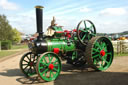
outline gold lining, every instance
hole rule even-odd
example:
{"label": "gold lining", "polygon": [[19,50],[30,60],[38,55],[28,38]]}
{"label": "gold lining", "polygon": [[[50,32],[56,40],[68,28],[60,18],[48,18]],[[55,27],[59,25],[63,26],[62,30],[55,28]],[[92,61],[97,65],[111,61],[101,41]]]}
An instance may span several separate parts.
{"label": "gold lining", "polygon": [[45,7],[41,6],[35,6],[35,8],[40,8],[41,9]]}

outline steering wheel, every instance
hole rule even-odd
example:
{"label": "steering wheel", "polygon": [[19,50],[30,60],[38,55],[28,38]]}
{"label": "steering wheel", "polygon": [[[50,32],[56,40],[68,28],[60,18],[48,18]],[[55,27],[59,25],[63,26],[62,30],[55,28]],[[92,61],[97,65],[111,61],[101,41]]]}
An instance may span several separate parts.
{"label": "steering wheel", "polygon": [[77,37],[80,43],[84,45],[86,45],[89,40],[93,37],[96,36],[96,29],[93,23],[89,20],[81,20],[77,26]]}

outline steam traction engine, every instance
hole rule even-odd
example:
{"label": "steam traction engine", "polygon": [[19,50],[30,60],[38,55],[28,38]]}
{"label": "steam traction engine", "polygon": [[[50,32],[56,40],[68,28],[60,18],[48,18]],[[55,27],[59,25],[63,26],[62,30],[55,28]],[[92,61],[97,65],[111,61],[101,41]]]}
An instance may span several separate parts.
{"label": "steam traction engine", "polygon": [[39,34],[35,40],[28,44],[29,48],[32,51],[23,55],[20,61],[20,68],[23,73],[28,77],[33,76],[31,75],[37,74],[41,77],[40,78],[45,80],[46,81],[51,81],[56,79],[60,73],[61,69],[61,63],[60,58],[63,60],[67,60],[67,63],[71,64],[74,66],[78,67],[82,66],[87,65],[91,67],[96,70],[100,71],[105,70],[111,65],[113,58],[113,47],[111,42],[108,38],[100,36],[96,36],[96,30],[94,24],[89,20],[82,20],[77,26],[77,28],[71,31],[65,30],[63,31],[62,27],[60,26],[56,26],[54,17],[51,23],[51,26],[49,26],[46,33],[44,35],[42,28],[42,8],[44,8],[40,6],[36,6],[36,10],[37,28],[37,33]]}

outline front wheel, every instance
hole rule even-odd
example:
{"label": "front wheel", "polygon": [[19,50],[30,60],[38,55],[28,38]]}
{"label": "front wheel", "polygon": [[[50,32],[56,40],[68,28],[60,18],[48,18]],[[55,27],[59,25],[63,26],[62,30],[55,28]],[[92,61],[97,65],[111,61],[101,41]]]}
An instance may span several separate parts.
{"label": "front wheel", "polygon": [[29,77],[35,74],[36,74],[36,66],[37,60],[39,56],[40,55],[36,55],[31,52],[27,52],[29,53],[24,54],[21,59],[20,62],[20,67],[21,71],[25,74],[25,76]]}
{"label": "front wheel", "polygon": [[38,60],[36,68],[37,72],[41,79],[45,80],[46,81],[51,81],[56,79],[60,73],[61,69],[61,62],[58,56],[59,55],[54,54],[56,53],[50,52],[46,52],[45,54],[44,52]]}

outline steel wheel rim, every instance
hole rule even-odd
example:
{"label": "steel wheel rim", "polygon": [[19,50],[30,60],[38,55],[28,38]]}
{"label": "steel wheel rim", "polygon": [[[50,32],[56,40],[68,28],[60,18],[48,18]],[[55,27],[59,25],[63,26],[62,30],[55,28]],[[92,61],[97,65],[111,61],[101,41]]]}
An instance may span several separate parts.
{"label": "steel wheel rim", "polygon": [[[61,69],[61,64],[60,60],[57,55],[51,52],[46,52],[48,53],[44,53],[42,56],[42,58],[41,56],[37,64],[37,71],[39,76],[46,81],[51,81],[56,79],[60,73]],[[53,65],[54,66],[53,69],[48,68],[51,66],[49,65]]]}
{"label": "steel wheel rim", "polygon": [[[92,54],[93,64],[96,66],[97,70],[107,70],[105,69],[109,68],[110,64],[111,65],[113,58],[113,48],[111,43],[110,40],[104,37],[102,37],[98,39],[94,42],[91,54]],[[105,55],[104,53],[105,51]],[[103,52],[103,56],[102,54]]]}
{"label": "steel wheel rim", "polygon": [[[79,41],[84,45],[88,44],[84,41],[86,40],[87,41],[91,39],[92,37],[96,36],[96,29],[93,23],[89,20],[84,20],[80,21],[80,22],[77,27],[77,36]],[[85,29],[80,28],[80,26],[83,21],[84,23]],[[92,25],[89,27],[87,27],[86,22],[88,22]],[[81,36],[80,37],[80,35],[81,35]]]}
{"label": "steel wheel rim", "polygon": [[23,56],[20,61],[20,68],[24,74],[28,77],[33,75],[36,74],[36,65],[38,57],[39,56],[35,56],[34,54],[31,53],[33,52],[29,52],[24,55]]}

